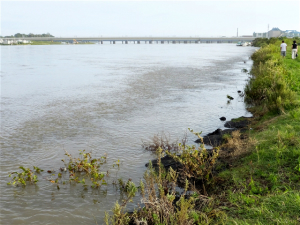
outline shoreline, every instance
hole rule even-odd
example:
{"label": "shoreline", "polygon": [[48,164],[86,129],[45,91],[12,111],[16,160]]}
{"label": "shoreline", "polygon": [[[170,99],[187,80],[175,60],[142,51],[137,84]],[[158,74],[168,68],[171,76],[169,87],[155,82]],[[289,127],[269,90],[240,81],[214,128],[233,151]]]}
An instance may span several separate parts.
{"label": "shoreline", "polygon": [[[251,55],[254,62],[251,71],[251,77],[244,89],[245,95],[245,103],[252,106],[248,109],[254,116],[250,118],[240,117],[227,122],[223,125],[232,129],[218,129],[201,138],[199,133],[191,132],[199,136],[198,142],[202,144],[198,149],[192,146],[183,146],[181,155],[172,154],[167,152],[167,156],[161,157],[163,150],[159,148],[157,152],[157,159],[145,165],[149,168],[145,178],[146,182],[141,191],[147,190],[148,197],[142,194],[142,202],[145,202],[145,206],[134,213],[122,213],[124,217],[129,218],[127,224],[136,224],[137,218],[142,217],[148,222],[167,224],[171,217],[176,216],[176,224],[252,224],[256,223],[265,224],[298,224],[300,220],[300,106],[300,75],[299,59],[292,60],[289,54],[284,60],[281,56],[277,46],[281,43],[281,39],[265,39],[269,44],[263,43],[263,47]],[[156,207],[163,207],[164,204],[169,204],[168,212],[160,212]],[[213,145],[213,150],[206,150],[203,144],[209,144]],[[183,189],[181,194],[173,190],[174,185]],[[152,216],[154,212],[164,217],[160,219]],[[160,193],[157,195],[152,191],[156,190]],[[112,218],[121,218],[114,214]],[[157,184],[157,190],[152,184]],[[182,213],[187,216],[181,218]]]}

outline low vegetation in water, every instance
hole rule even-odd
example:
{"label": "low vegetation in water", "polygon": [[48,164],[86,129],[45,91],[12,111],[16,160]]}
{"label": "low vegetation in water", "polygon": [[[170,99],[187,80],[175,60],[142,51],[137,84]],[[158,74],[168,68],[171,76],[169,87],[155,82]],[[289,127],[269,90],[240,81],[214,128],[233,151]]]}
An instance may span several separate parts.
{"label": "low vegetation in water", "polygon": [[[75,183],[82,184],[85,189],[89,186],[92,188],[98,188],[103,185],[107,185],[105,178],[108,174],[108,172],[101,172],[100,169],[102,164],[106,163],[107,156],[105,155],[99,158],[92,158],[92,154],[83,150],[79,150],[79,157],[74,157],[66,151],[65,155],[68,157],[68,160],[62,159],[64,163],[64,167],[59,168],[61,172],[56,174],[54,170],[47,170],[46,172],[52,176],[48,180],[52,183],[56,185],[57,189],[60,189],[60,185],[64,185],[69,183]],[[20,166],[22,167],[18,167],[23,171],[19,172],[12,172],[8,177],[12,177],[12,181],[8,183],[8,185],[19,186],[25,186],[28,184],[36,184],[38,181],[38,177],[44,170],[41,169],[33,165],[33,170]],[[68,175],[68,179],[64,179],[63,177],[64,172]],[[118,161],[112,166],[119,166],[119,161]]]}
{"label": "low vegetation in water", "polygon": [[[23,171],[19,172],[13,172],[9,174],[9,178],[10,176],[12,179],[12,181],[6,184],[16,186],[22,185],[20,186],[25,186],[28,184],[36,184],[38,181],[37,176],[33,171],[28,168],[26,168],[22,166],[18,167]],[[39,168],[35,167],[34,168],[37,173],[39,173],[41,170]]]}

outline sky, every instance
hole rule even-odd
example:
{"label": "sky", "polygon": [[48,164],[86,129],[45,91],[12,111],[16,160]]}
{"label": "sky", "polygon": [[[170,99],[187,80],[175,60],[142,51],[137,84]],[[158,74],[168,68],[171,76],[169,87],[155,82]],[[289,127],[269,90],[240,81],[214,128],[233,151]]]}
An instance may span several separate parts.
{"label": "sky", "polygon": [[11,0],[7,1],[1,0],[0,5],[1,19],[0,36],[12,35],[19,33],[30,33],[39,34],[48,32],[57,37],[83,37],[141,36],[139,37],[152,36],[200,37],[237,36],[237,27],[239,31],[239,36],[244,35],[251,35],[255,32],[267,32],[269,23],[269,28],[277,27],[282,30],[296,30],[300,31],[300,0],[271,1],[267,0],[253,1],[242,0],[230,1],[222,0],[216,1],[212,0],[194,1],[52,1],[17,1]]}

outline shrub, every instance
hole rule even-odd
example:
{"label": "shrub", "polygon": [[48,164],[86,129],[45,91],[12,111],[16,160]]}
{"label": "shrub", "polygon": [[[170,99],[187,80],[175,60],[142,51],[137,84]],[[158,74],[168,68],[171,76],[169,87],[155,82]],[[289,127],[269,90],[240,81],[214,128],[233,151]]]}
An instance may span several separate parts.
{"label": "shrub", "polygon": [[269,111],[284,112],[284,110],[290,106],[295,105],[296,101],[296,93],[291,90],[289,82],[286,78],[287,72],[282,64],[282,59],[272,55],[276,50],[273,46],[269,46],[261,49],[252,55],[252,59],[254,60],[254,64],[251,71],[252,77],[247,84],[245,88],[245,102],[253,106],[261,106]]}

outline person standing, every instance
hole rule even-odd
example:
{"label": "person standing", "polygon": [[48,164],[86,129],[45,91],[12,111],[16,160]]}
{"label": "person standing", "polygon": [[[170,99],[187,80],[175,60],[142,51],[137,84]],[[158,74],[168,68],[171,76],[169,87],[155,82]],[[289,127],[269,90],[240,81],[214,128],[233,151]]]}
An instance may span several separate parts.
{"label": "person standing", "polygon": [[283,40],[281,45],[280,46],[281,54],[284,58],[286,55],[286,49],[287,45],[286,42],[285,44]]}
{"label": "person standing", "polygon": [[296,57],[297,52],[298,48],[298,47],[295,40],[294,39],[292,46],[292,59],[295,59]]}

